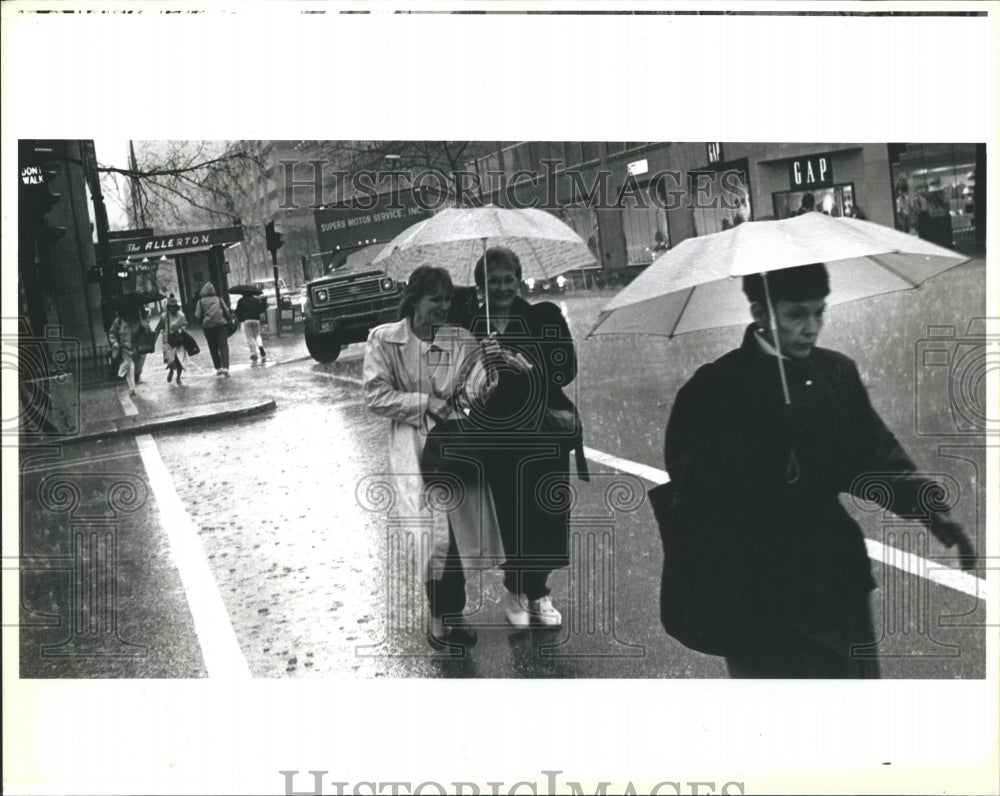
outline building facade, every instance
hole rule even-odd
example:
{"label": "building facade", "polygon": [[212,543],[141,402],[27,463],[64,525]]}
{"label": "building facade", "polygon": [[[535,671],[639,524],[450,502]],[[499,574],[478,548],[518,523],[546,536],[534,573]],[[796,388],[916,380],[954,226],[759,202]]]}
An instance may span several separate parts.
{"label": "building facade", "polygon": [[590,244],[602,271],[627,278],[648,265],[660,254],[688,237],[718,232],[745,221],[785,218],[811,208],[830,215],[861,218],[905,231],[967,253],[982,252],[985,244],[985,144],[685,142],[518,142],[501,145],[495,153],[476,161],[475,168],[484,199],[503,206],[541,206],[561,216]]}

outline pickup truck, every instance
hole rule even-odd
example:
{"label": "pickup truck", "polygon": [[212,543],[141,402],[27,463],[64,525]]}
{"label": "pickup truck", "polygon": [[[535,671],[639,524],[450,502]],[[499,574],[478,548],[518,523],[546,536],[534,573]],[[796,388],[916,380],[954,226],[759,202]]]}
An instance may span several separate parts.
{"label": "pickup truck", "polygon": [[347,273],[335,272],[313,280],[306,285],[306,297],[304,309],[305,342],[310,355],[322,364],[337,360],[343,344],[366,341],[370,329],[380,324],[396,320],[402,291],[401,286],[378,270],[362,270]]}

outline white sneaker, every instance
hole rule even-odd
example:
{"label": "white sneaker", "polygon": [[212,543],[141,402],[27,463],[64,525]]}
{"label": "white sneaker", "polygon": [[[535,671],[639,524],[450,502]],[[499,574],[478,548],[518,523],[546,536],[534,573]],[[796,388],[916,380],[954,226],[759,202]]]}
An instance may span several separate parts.
{"label": "white sneaker", "polygon": [[551,597],[547,595],[535,600],[528,601],[528,611],[531,617],[535,619],[543,625],[551,627],[556,627],[561,626],[562,618],[561,614],[552,604]]}
{"label": "white sneaker", "polygon": [[521,628],[530,626],[530,616],[528,611],[525,606],[525,601],[523,595],[516,595],[509,591],[505,590],[501,602],[508,620],[513,626]]}

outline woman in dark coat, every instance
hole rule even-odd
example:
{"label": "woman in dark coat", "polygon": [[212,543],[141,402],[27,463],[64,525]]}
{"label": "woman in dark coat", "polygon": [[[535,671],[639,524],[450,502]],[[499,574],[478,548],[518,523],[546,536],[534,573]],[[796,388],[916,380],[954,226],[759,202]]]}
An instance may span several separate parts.
{"label": "woman in dark coat", "polygon": [[522,274],[520,260],[512,250],[495,246],[475,266],[475,282],[489,299],[489,325],[483,305],[469,327],[477,339],[484,340],[499,382],[482,409],[473,408],[470,419],[483,433],[482,461],[495,501],[506,557],[504,566],[504,607],[508,620],[517,627],[528,626],[532,620],[547,626],[560,626],[561,613],[553,606],[547,582],[550,572],[568,565],[569,511],[559,501],[561,486],[569,481],[569,451],[577,450],[577,473],[586,478],[579,418],[564,389],[577,376],[576,350],[566,321],[558,307],[549,301],[531,305],[518,296]]}
{"label": "woman in dark coat", "polygon": [[825,266],[818,264],[772,272],[767,276],[791,403],[786,407],[762,279],[759,274],[743,279],[755,323],[747,328],[741,347],[702,367],[679,391],[666,429],[665,458],[671,481],[673,519],[686,533],[665,537],[665,561],[661,613],[665,628],[689,646],[725,657],[732,677],[878,677],[868,593],[875,586],[862,532],[842,506],[837,495],[848,492],[868,499],[880,495],[886,508],[901,517],[920,520],[948,547],[958,544],[964,566],[973,567],[975,556],[960,526],[949,517],[932,482],[916,473],[916,467],[875,411],[852,359],[816,345],[829,288]]}

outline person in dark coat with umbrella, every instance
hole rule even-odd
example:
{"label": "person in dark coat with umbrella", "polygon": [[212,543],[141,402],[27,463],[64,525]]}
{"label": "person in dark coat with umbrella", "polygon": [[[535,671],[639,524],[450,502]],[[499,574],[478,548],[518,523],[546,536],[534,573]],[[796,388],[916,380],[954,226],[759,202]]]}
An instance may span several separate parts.
{"label": "person in dark coat with umbrella", "polygon": [[528,626],[532,620],[546,626],[560,626],[561,613],[553,606],[547,582],[550,572],[568,565],[569,512],[556,497],[569,477],[569,451],[577,450],[577,473],[586,478],[586,466],[582,454],[582,433],[574,405],[564,391],[577,374],[576,352],[569,328],[559,308],[549,301],[531,305],[518,295],[522,274],[519,258],[511,249],[496,247],[488,249],[475,265],[474,278],[487,300],[469,326],[475,337],[487,343],[485,350],[498,377],[498,384],[481,409],[474,408],[469,419],[485,432],[481,461],[494,496],[506,557],[503,567],[506,591],[503,606],[508,619],[516,627]]}
{"label": "person in dark coat with umbrella", "polygon": [[257,362],[259,352],[262,363],[266,358],[266,352],[263,345],[260,333],[260,317],[265,310],[266,302],[258,294],[247,292],[238,301],[235,308],[235,315],[242,323],[252,362]]}
{"label": "person in dark coat with umbrella", "polygon": [[[666,429],[665,458],[670,480],[673,538],[667,528],[661,612],[664,627],[691,647],[724,656],[732,677],[879,677],[868,597],[874,586],[863,534],[837,499],[841,492],[869,499],[878,496],[884,507],[901,517],[921,521],[947,547],[958,545],[963,568],[975,567],[975,555],[960,525],[950,518],[941,487],[923,476],[875,411],[853,360],[837,352],[816,346],[830,285],[825,266],[816,264],[768,272],[769,301],[760,274],[743,278],[754,321],[746,330],[741,346],[699,370],[678,392]],[[780,355],[790,402],[786,402],[776,357]],[[776,342],[767,306],[774,306]]]}

